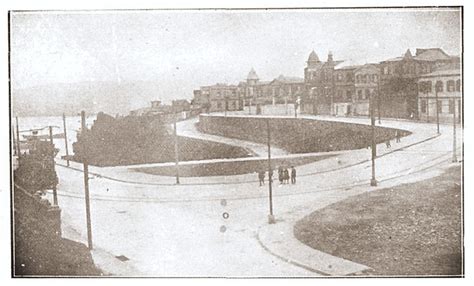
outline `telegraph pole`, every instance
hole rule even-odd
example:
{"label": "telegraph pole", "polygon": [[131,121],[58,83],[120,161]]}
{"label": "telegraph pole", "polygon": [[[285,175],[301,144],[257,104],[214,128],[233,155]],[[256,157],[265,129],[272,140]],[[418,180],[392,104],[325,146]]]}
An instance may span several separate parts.
{"label": "telegraph pole", "polygon": [[64,134],[65,144],[65,148],[67,164],[68,168],[70,165],[69,159],[68,146],[67,131],[66,124],[66,120],[65,113],[63,113],[63,122]]}
{"label": "telegraph pole", "polygon": [[271,165],[271,151],[270,142],[271,138],[270,131],[270,124],[269,119],[266,120],[267,130],[267,137],[268,157],[268,167],[269,197],[269,211],[268,222],[269,224],[273,224],[275,223],[275,219],[273,213],[272,191],[272,177],[273,173]]}
{"label": "telegraph pole", "polygon": [[9,126],[11,127],[11,135],[12,141],[11,141],[13,149],[14,154],[12,155],[17,156],[17,149],[15,129],[13,126]]}
{"label": "telegraph pole", "polygon": [[376,150],[375,129],[375,119],[372,96],[371,95],[369,103],[369,107],[371,118],[371,136],[372,134],[371,150],[372,176],[370,184],[372,186],[377,186],[377,182],[375,176],[375,166]]}
{"label": "telegraph pole", "polygon": [[436,114],[437,130],[437,134],[440,134],[439,119],[439,108],[438,91],[438,84],[436,84],[435,86],[435,90],[436,106]]}
{"label": "telegraph pole", "polygon": [[179,148],[177,132],[177,121],[176,114],[175,112],[174,125],[174,143],[175,157],[175,161],[176,179],[176,184],[180,184],[179,171]]}
{"label": "telegraph pole", "polygon": [[19,128],[18,117],[16,117],[16,140],[17,138],[16,142],[17,146],[16,145],[18,157],[21,157],[20,141],[19,132]]}
{"label": "telegraph pole", "polygon": [[457,162],[456,147],[456,106],[456,102],[453,98],[453,108],[454,106],[453,115],[453,147],[452,162]]}
{"label": "telegraph pole", "polygon": [[[49,134],[51,146],[51,155],[52,171],[55,171],[55,166],[54,149],[53,134],[52,130],[52,126],[49,126]],[[55,183],[53,186],[52,192],[53,190],[53,204],[57,206],[58,204],[57,191],[57,187]]]}
{"label": "telegraph pole", "polygon": [[381,100],[380,95],[381,97],[380,90],[380,86],[379,81],[380,83],[380,78],[378,78],[377,85],[377,101],[378,109],[377,107],[378,111],[378,120],[379,126],[381,123]]}
{"label": "telegraph pole", "polygon": [[88,247],[91,251],[93,249],[92,238],[91,220],[90,209],[89,186],[89,178],[87,154],[85,154],[87,148],[85,144],[88,144],[85,139],[85,135],[87,127],[86,126],[86,122],[85,111],[81,111],[81,134],[83,145],[81,158],[83,162],[84,180],[85,197],[86,213],[87,233],[88,243]]}

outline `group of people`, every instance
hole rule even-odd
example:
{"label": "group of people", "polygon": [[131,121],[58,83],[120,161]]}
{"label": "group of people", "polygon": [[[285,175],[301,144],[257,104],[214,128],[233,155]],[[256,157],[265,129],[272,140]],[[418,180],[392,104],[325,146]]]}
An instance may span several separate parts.
{"label": "group of people", "polygon": [[[400,143],[401,142],[401,138],[400,140],[402,134],[401,134],[400,130],[397,129],[395,135],[396,139],[396,143]],[[391,148],[391,143],[389,138],[386,142],[386,146],[387,148]]]}
{"label": "group of people", "polygon": [[[291,178],[291,184],[295,184],[296,182],[296,169],[292,165],[290,170],[282,166],[281,165],[278,169],[278,177],[280,184],[289,184]],[[265,171],[262,170],[258,172],[259,183],[261,187],[265,182]],[[273,171],[270,171],[269,178],[270,180],[273,174]]]}

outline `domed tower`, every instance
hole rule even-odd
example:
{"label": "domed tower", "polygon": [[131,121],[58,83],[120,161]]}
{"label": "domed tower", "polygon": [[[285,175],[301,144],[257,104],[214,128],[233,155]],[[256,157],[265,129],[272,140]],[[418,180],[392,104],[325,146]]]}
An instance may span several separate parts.
{"label": "domed tower", "polygon": [[253,68],[252,67],[247,77],[247,84],[251,86],[253,86],[257,84],[259,80],[258,76]]}
{"label": "domed tower", "polygon": [[307,65],[308,67],[312,67],[317,66],[320,62],[319,58],[315,52],[314,49],[310,54],[307,61]]}

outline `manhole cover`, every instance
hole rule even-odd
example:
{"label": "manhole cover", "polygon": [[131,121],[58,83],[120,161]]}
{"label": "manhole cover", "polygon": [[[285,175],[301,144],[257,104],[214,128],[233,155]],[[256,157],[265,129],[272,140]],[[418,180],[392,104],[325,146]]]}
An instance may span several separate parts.
{"label": "manhole cover", "polygon": [[129,259],[129,258],[123,255],[119,255],[121,256],[116,256],[117,259],[123,262],[130,260]]}

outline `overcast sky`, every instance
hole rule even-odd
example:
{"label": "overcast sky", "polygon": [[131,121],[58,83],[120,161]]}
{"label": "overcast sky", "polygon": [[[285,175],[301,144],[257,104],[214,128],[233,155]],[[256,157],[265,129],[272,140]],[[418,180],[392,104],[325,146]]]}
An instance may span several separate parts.
{"label": "overcast sky", "polygon": [[258,10],[233,12],[229,11],[173,11],[71,12],[13,13],[11,17],[11,62],[12,88],[18,88],[57,83],[70,83],[90,81],[154,81],[160,83],[159,97],[163,100],[186,97],[191,98],[193,89],[218,82],[237,83],[245,78],[250,68],[254,67],[261,80],[270,80],[281,74],[302,77],[305,63],[310,52],[314,49],[322,60],[326,60],[328,51],[332,51],[335,59],[351,59],[357,62],[374,62],[401,55],[410,47],[414,53],[416,48],[442,47],[449,54],[460,55],[460,11],[455,9],[397,10],[376,10]]}

